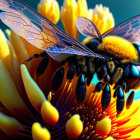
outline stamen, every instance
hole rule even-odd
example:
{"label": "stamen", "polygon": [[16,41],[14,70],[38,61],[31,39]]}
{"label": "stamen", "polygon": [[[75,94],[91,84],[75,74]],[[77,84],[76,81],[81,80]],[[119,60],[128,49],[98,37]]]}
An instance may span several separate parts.
{"label": "stamen", "polygon": [[69,137],[74,139],[79,137],[83,130],[83,124],[81,120],[80,121],[80,116],[77,114],[73,115],[67,122],[66,127],[66,132]]}
{"label": "stamen", "polygon": [[47,128],[42,128],[40,124],[36,122],[36,124],[35,122],[32,126],[32,134],[33,140],[50,140],[51,138],[50,132],[49,132]]}
{"label": "stamen", "polygon": [[52,126],[56,124],[58,122],[59,118],[59,112],[58,111],[50,102],[46,101],[42,104],[41,111],[41,113],[43,118],[46,123],[47,124]]}
{"label": "stamen", "polygon": [[48,101],[51,102],[52,96],[52,95],[51,91],[50,91],[47,98]]}
{"label": "stamen", "polygon": [[103,119],[98,122],[97,123],[95,127],[95,130],[98,135],[102,137],[106,137],[109,133],[111,130],[111,120],[107,117]]}

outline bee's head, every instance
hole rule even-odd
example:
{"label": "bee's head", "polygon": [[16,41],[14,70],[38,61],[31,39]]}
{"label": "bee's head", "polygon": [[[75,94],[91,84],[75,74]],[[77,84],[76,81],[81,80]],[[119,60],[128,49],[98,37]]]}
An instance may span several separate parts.
{"label": "bee's head", "polygon": [[98,39],[93,38],[89,38],[85,40],[84,40],[83,44],[90,49],[95,52],[97,52],[97,48],[98,46],[102,41]]}

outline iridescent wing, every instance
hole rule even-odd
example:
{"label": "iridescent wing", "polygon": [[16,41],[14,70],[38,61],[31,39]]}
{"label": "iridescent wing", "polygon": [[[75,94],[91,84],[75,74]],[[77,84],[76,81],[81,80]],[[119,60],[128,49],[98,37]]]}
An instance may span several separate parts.
{"label": "iridescent wing", "polygon": [[122,37],[132,42],[139,43],[140,43],[140,15],[139,15],[137,16],[136,16],[127,20],[123,22],[111,29],[106,32],[102,35],[104,37],[108,35],[114,35]]}
{"label": "iridescent wing", "polygon": [[[41,49],[46,51],[51,57],[57,61],[62,61],[62,59],[67,58],[70,54],[73,54],[86,56],[95,57],[103,57],[99,55],[91,51],[91,50],[84,46],[79,42],[71,37],[65,33],[59,28],[49,20],[42,16],[33,9],[30,7],[16,0],[0,0],[0,10],[5,11],[0,13],[0,17],[3,22],[11,28],[19,35],[23,37],[29,42],[35,46]],[[68,54],[69,54],[69,55],[65,55]],[[62,56],[64,57],[59,57]]]}
{"label": "iridescent wing", "polygon": [[88,36],[92,37],[101,41],[102,39],[102,37],[100,33],[94,24],[88,19],[84,17],[81,17],[77,19],[76,22],[77,27],[80,33],[86,36]]}

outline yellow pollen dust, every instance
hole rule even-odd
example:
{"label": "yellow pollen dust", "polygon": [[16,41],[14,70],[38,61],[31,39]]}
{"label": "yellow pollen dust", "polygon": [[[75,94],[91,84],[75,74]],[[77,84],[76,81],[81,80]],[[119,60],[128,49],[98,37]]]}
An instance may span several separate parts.
{"label": "yellow pollen dust", "polygon": [[106,137],[110,131],[111,129],[111,120],[107,117],[103,119],[98,122],[97,123],[95,127],[95,130],[98,135],[102,137]]}
{"label": "yellow pollen dust", "polygon": [[41,113],[43,118],[46,123],[47,124],[52,126],[56,124],[58,122],[59,118],[59,113],[57,109],[48,101],[45,101],[42,105],[41,109]]}
{"label": "yellow pollen dust", "polygon": [[105,36],[107,37],[103,38],[102,42],[98,47],[98,49],[105,52],[118,58],[118,59],[122,59],[122,60],[126,59],[130,61],[138,62],[139,59],[137,50],[136,49],[132,44],[132,43],[125,39],[117,36]]}
{"label": "yellow pollen dust", "polygon": [[66,127],[66,132],[69,137],[73,139],[78,138],[82,132],[83,130],[83,124],[81,120],[80,121],[80,117],[79,114],[77,114],[73,115],[67,122]]}

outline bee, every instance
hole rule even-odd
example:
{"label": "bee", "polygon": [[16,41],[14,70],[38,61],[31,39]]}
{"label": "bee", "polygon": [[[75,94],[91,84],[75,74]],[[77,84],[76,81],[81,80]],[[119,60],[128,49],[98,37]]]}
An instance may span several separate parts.
{"label": "bee", "polygon": [[[101,35],[95,25],[89,20],[87,18],[81,17],[77,19],[76,24],[79,32],[86,36],[92,37],[92,40],[84,45],[78,41],[71,37],[50,21],[41,15],[30,7],[16,0],[0,0],[0,8],[3,12],[0,13],[0,19],[8,26],[12,29],[19,35],[26,39],[30,43],[40,49],[45,51],[39,55],[35,54],[34,57],[38,57],[40,56],[45,57],[38,67],[37,72],[39,76],[44,70],[48,63],[46,58],[49,54],[50,57],[58,62],[69,62],[69,70],[67,74],[68,81],[72,79],[75,74],[79,77],[77,84],[76,92],[76,96],[77,100],[81,102],[85,99],[86,93],[86,83],[85,76],[87,79],[87,85],[89,85],[93,75],[93,73],[97,73],[99,79],[103,79],[104,82],[99,82],[94,90],[99,91],[103,88],[102,103],[103,108],[107,107],[110,101],[111,96],[109,84],[108,83],[112,84],[116,83],[116,96],[118,96],[118,103],[124,106],[124,96],[123,91],[139,86],[140,70],[140,63],[139,54],[140,48],[138,44],[140,41],[140,15],[134,17],[118,25]],[[64,67],[58,69],[54,75],[52,81],[52,88],[56,90],[59,88],[63,80],[64,72]],[[43,69],[39,68],[43,65]],[[32,57],[26,60],[29,61]],[[122,107],[117,109],[122,110]]]}

